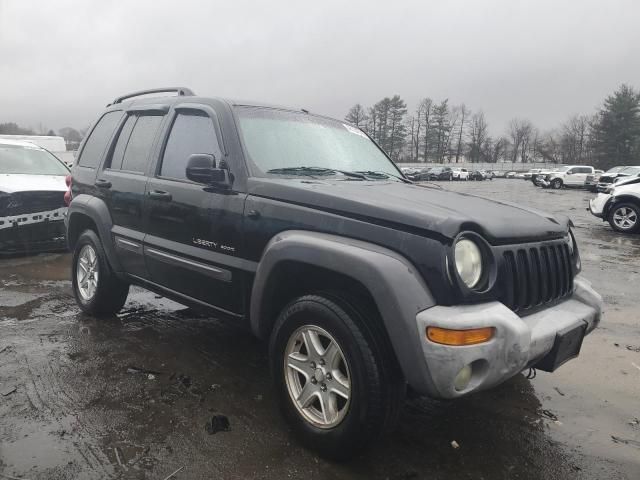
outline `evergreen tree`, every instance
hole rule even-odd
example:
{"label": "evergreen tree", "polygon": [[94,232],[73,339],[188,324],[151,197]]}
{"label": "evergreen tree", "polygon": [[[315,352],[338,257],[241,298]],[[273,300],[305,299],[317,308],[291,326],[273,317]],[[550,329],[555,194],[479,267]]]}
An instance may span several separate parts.
{"label": "evergreen tree", "polygon": [[440,104],[434,106],[433,111],[433,120],[435,132],[434,158],[437,162],[442,163],[448,151],[449,143],[449,136],[451,131],[450,118],[450,113],[448,103],[448,99],[444,99]]}
{"label": "evergreen tree", "polygon": [[603,108],[599,111],[593,133],[596,156],[599,166],[604,169],[619,165],[640,164],[640,93],[631,87],[623,84],[613,95],[608,96],[605,100]]}
{"label": "evergreen tree", "polygon": [[407,127],[404,121],[407,111],[406,103],[401,99],[399,95],[395,95],[389,100],[388,121],[387,152],[393,160],[397,161],[404,144],[407,133]]}

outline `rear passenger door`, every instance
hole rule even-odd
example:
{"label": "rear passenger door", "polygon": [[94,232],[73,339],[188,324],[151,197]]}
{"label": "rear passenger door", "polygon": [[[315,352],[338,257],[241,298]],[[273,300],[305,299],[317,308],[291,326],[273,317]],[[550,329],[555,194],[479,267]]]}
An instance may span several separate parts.
{"label": "rear passenger door", "polygon": [[588,167],[573,167],[571,170],[571,175],[565,175],[565,184],[573,186],[583,186],[585,183],[587,175],[593,173],[592,169]]}
{"label": "rear passenger door", "polygon": [[130,111],[122,121],[115,140],[96,179],[95,185],[109,208],[113,224],[112,232],[115,246],[124,269],[127,273],[143,278],[148,278],[143,253],[143,239],[145,234],[143,226],[143,206],[149,163],[164,117],[163,113],[153,109],[148,111]]}
{"label": "rear passenger door", "polygon": [[146,235],[145,240],[145,256],[152,282],[219,309],[224,312],[242,313],[242,294],[241,275],[236,275],[233,266],[236,260],[234,240],[241,228],[245,195],[239,195],[230,190],[217,190],[212,187],[190,181],[186,177],[186,165],[191,154],[213,154],[217,166],[227,161],[219,123],[215,112],[210,106],[187,104],[175,108],[168,126],[168,132],[159,153],[153,176],[148,180],[145,204]]}

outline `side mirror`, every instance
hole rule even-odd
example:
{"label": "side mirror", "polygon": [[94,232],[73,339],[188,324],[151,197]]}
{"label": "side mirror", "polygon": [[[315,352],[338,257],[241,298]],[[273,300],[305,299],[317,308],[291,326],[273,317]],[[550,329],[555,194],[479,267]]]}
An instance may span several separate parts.
{"label": "side mirror", "polygon": [[227,169],[217,168],[214,155],[208,154],[191,154],[188,160],[186,170],[186,177],[193,182],[209,185],[230,185],[229,176],[229,172]]}

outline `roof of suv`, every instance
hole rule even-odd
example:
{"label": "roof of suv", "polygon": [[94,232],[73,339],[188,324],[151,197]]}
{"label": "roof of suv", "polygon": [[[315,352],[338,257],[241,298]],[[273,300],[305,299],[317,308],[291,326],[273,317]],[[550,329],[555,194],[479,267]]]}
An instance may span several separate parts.
{"label": "roof of suv", "polygon": [[[198,96],[191,90],[185,87],[171,87],[165,88],[152,89],[136,92],[116,98],[114,101],[107,105],[107,107],[121,106],[125,109],[135,105],[142,105],[157,104],[159,99],[164,103],[172,104],[186,101],[195,102],[199,100],[214,100],[226,103],[232,106],[244,106],[269,108],[292,111],[301,111],[306,113],[310,113],[307,109],[301,108],[294,108],[286,106],[261,102],[219,97],[210,97]],[[168,92],[175,92],[175,95],[169,95]]]}

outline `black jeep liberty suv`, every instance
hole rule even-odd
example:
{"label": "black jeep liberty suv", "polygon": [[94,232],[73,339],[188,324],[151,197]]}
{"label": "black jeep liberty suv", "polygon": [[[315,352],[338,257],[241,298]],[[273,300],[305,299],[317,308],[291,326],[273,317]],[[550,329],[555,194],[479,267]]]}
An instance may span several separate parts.
{"label": "black jeep liberty suv", "polygon": [[[434,398],[451,399],[497,385],[529,367],[551,371],[578,354],[584,337],[601,321],[602,299],[581,276],[579,254],[569,219],[409,181],[366,133],[347,123],[299,110],[196,96],[187,88],[147,90],[117,98],[98,119],[81,147],[70,181],[71,200],[66,219],[68,244],[73,252],[72,279],[76,301],[84,312],[96,316],[113,315],[124,306],[130,284],[139,285],[184,304],[207,309],[213,315],[248,324],[253,333],[268,342],[272,375],[284,414],[304,442],[330,458],[346,458],[356,453],[394,422],[407,388]],[[148,97],[165,91],[176,95]]]}

